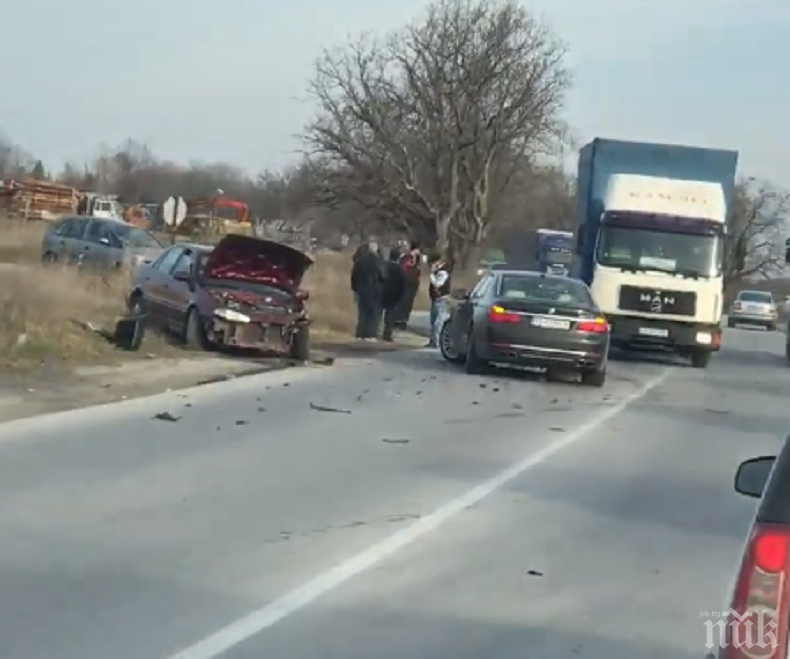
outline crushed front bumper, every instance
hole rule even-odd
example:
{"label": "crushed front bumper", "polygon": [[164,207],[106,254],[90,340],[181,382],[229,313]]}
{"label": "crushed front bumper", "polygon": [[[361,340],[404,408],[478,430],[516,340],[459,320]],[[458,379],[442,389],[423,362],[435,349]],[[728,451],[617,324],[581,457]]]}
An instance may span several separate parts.
{"label": "crushed front bumper", "polygon": [[303,317],[275,316],[257,316],[253,314],[248,322],[231,320],[215,316],[211,317],[207,323],[207,333],[209,340],[218,346],[224,346],[234,348],[278,352],[287,351],[292,344],[293,338],[296,332],[309,325],[309,320]]}

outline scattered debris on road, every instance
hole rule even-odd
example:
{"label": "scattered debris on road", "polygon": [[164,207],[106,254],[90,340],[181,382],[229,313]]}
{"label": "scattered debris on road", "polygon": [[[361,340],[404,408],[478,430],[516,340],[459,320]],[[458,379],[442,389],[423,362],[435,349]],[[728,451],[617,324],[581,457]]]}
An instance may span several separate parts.
{"label": "scattered debris on road", "polygon": [[381,440],[385,443],[392,444],[401,444],[399,445],[411,443],[409,442],[412,440],[406,439],[400,439],[384,438]]}
{"label": "scattered debris on road", "polygon": [[155,415],[152,419],[157,420],[172,422],[177,422],[182,418],[179,416],[175,416],[169,412],[162,412]]}
{"label": "scattered debris on road", "polygon": [[235,423],[236,426],[240,426],[247,425],[248,423],[248,421],[244,420],[236,420]]}
{"label": "scattered debris on road", "polygon": [[324,406],[318,405],[312,402],[309,403],[310,409],[317,411],[326,412],[330,413],[351,414],[351,410]]}
{"label": "scattered debris on road", "polygon": [[540,571],[531,569],[527,571],[527,575],[530,576],[540,577],[544,576],[544,573]]}

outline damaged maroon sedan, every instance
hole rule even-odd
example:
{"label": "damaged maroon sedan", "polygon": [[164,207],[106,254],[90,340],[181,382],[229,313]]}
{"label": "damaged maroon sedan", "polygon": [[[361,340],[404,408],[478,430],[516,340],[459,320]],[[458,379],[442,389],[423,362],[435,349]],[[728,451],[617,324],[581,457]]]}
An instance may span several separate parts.
{"label": "damaged maroon sedan", "polygon": [[304,275],[313,262],[309,256],[286,245],[243,235],[227,235],[216,246],[182,243],[170,247],[153,262],[142,265],[136,270],[128,303],[131,316],[143,319],[140,325],[157,327],[180,336],[188,347],[206,350],[225,347],[247,348],[284,353],[295,360],[304,361],[309,358],[309,320],[305,305],[309,294],[300,288]]}

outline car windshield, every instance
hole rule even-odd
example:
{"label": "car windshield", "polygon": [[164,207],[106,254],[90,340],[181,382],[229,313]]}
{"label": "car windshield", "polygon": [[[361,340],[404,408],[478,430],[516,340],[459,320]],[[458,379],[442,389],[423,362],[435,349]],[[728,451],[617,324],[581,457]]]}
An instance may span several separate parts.
{"label": "car windshield", "polygon": [[738,300],[742,302],[770,304],[773,303],[773,299],[770,293],[755,291],[743,291],[738,295]]}
{"label": "car windshield", "polygon": [[601,231],[597,251],[597,262],[604,266],[638,270],[668,272],[697,277],[715,277],[721,275],[721,260],[722,240],[721,236],[671,233],[645,229],[614,226],[604,226]]}
{"label": "car windshield", "polygon": [[162,244],[150,233],[140,228],[124,224],[113,228],[113,230],[125,247],[136,248],[161,248]]}
{"label": "car windshield", "polygon": [[577,305],[587,307],[593,307],[593,300],[584,284],[568,279],[532,276],[504,275],[501,280],[498,294],[501,300],[514,300],[530,302],[548,302]]}

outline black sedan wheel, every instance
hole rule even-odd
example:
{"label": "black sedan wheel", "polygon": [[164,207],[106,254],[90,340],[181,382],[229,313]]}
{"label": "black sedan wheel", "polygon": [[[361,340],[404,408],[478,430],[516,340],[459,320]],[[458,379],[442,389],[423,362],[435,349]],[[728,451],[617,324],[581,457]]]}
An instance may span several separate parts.
{"label": "black sedan wheel", "polygon": [[601,370],[595,371],[583,371],[581,374],[581,381],[583,385],[585,385],[599,388],[604,386],[606,379],[607,372],[605,366]]}
{"label": "black sedan wheel", "polygon": [[463,363],[465,356],[459,353],[454,344],[451,331],[451,323],[448,319],[442,326],[439,337],[439,346],[442,357],[448,362],[458,364]]}
{"label": "black sedan wheel", "polygon": [[473,330],[470,328],[468,337],[467,338],[467,349],[465,361],[465,370],[468,375],[480,375],[485,373],[486,371],[487,364],[480,359],[477,353]]}

